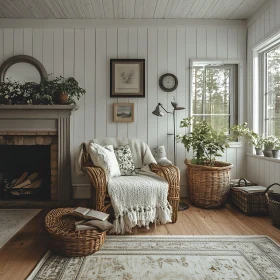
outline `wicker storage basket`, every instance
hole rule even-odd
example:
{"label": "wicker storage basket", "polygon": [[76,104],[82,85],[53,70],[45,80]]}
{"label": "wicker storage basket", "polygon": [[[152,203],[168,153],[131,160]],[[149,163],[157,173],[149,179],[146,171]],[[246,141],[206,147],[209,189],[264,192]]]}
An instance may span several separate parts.
{"label": "wicker storage basket", "polygon": [[214,166],[210,166],[196,165],[190,163],[192,162],[186,159],[185,163],[187,166],[187,175],[188,193],[190,196],[191,202],[197,206],[205,208],[214,208],[218,207],[223,206],[227,198],[229,192],[230,186],[230,171],[233,164],[216,161]]}
{"label": "wicker storage basket", "polygon": [[266,189],[265,194],[267,201],[269,214],[272,219],[272,221],[275,226],[280,227],[280,194],[278,193],[270,193],[268,192],[271,187],[274,186],[280,186],[280,184],[276,183],[275,183],[271,185]]}
{"label": "wicker storage basket", "polygon": [[99,232],[95,230],[75,231],[75,223],[78,219],[68,214],[72,213],[75,208],[59,208],[50,211],[47,215],[45,219],[45,227],[49,235],[49,246],[52,250],[57,252],[62,255],[76,257],[80,256],[84,256],[92,254],[99,250],[102,246],[105,240],[106,232]]}
{"label": "wicker storage basket", "polygon": [[230,189],[230,194],[231,202],[236,205],[239,209],[247,215],[260,215],[267,214],[267,209],[266,200],[264,192],[265,188],[261,186],[255,186],[261,190],[258,192],[251,193],[243,189],[255,185],[252,183],[248,184],[248,181],[242,178],[241,180],[245,182],[245,186],[243,185],[240,180],[238,186],[235,186]]}

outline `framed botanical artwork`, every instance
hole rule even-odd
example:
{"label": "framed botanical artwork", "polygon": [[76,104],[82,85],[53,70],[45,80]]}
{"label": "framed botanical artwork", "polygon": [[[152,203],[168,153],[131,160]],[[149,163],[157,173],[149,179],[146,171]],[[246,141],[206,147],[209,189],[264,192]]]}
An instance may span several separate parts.
{"label": "framed botanical artwork", "polygon": [[122,97],[145,97],[145,59],[110,59],[110,97],[117,97],[115,98]]}
{"label": "framed botanical artwork", "polygon": [[134,103],[114,103],[113,106],[113,118],[114,122],[134,122]]}

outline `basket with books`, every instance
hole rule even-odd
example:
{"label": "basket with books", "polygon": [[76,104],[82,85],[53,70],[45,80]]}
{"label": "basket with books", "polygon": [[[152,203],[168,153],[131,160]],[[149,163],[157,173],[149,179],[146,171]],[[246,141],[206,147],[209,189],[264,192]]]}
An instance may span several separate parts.
{"label": "basket with books", "polygon": [[239,180],[237,185],[232,183],[230,193],[231,202],[236,205],[239,209],[247,215],[262,215],[267,214],[267,208],[265,195],[264,193],[266,189],[265,187],[255,185],[247,180],[243,178]]}
{"label": "basket with books", "polygon": [[111,229],[113,225],[107,221],[109,216],[108,214],[91,209],[79,207],[75,209],[71,208],[60,208],[51,210],[47,215],[45,219],[45,227],[49,235],[49,248],[65,256],[74,256],[72,257],[84,256],[92,254],[99,250],[102,246],[105,240],[106,235],[106,231]]}

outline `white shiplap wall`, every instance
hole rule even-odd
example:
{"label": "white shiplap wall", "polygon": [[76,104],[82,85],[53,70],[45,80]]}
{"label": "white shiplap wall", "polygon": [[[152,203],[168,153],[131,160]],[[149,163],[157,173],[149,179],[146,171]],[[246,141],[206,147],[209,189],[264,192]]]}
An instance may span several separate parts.
{"label": "white shiplap wall", "polygon": [[[168,28],[164,27],[141,27],[133,26],[129,28],[109,26],[104,27],[70,28],[43,28],[34,23],[32,28],[6,28],[0,29],[0,62],[16,54],[25,54],[34,56],[46,66],[47,72],[55,75],[74,76],[88,93],[79,100],[80,109],[73,113],[71,129],[71,145],[72,161],[74,162],[78,147],[81,142],[90,140],[95,137],[115,136],[136,137],[146,142],[152,147],[159,145],[165,145],[168,152],[168,157],[173,161],[173,136],[167,136],[167,132],[172,132],[172,116],[157,117],[151,114],[158,102],[162,103],[165,108],[172,110],[170,102],[174,94],[180,105],[186,107],[186,111],[178,111],[177,118],[177,125],[183,117],[189,116],[189,59],[194,58],[231,59],[245,61],[246,41],[246,27],[239,24],[227,26],[216,26],[202,20],[198,28],[191,25],[177,27],[172,25]],[[110,98],[109,93],[110,70],[109,63],[110,58],[146,58],[146,98]],[[114,102],[135,102],[135,123],[113,123],[112,106]],[[232,173],[233,178],[243,176],[246,168],[243,150],[239,148],[229,148],[222,159],[232,162],[234,166]],[[160,75],[170,71],[177,75],[179,80],[179,85],[175,93],[165,93],[158,86],[158,79]],[[177,144],[177,164],[180,168],[182,177],[182,195],[186,195],[185,180],[185,168],[183,162],[187,155],[182,144]],[[73,184],[85,183],[84,179],[73,175]]]}
{"label": "white shiplap wall", "polygon": [[[258,110],[258,108],[253,109],[253,100],[256,99],[253,94],[253,55],[252,48],[268,39],[280,31],[280,0],[269,0],[254,14],[248,20],[248,28],[247,51],[247,57],[248,93],[247,109],[250,126],[257,128],[258,119],[254,119],[254,110]],[[280,160],[271,161],[261,157],[247,156],[247,177],[252,180],[257,182],[262,185],[267,186],[275,182],[280,183]]]}

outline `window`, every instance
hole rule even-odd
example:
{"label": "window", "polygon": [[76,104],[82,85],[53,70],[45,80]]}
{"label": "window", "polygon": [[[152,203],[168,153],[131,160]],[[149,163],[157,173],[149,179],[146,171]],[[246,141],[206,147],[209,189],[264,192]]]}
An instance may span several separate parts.
{"label": "window", "polygon": [[237,65],[205,65],[201,62],[195,62],[193,66],[192,77],[192,116],[198,121],[205,120],[209,122],[213,128],[221,129],[229,131],[229,128],[233,125],[237,123],[237,92],[236,94],[237,86]]}
{"label": "window", "polygon": [[264,133],[268,135],[274,135],[280,137],[280,45],[279,45],[269,50],[264,53],[264,103],[263,101],[264,107]]}

